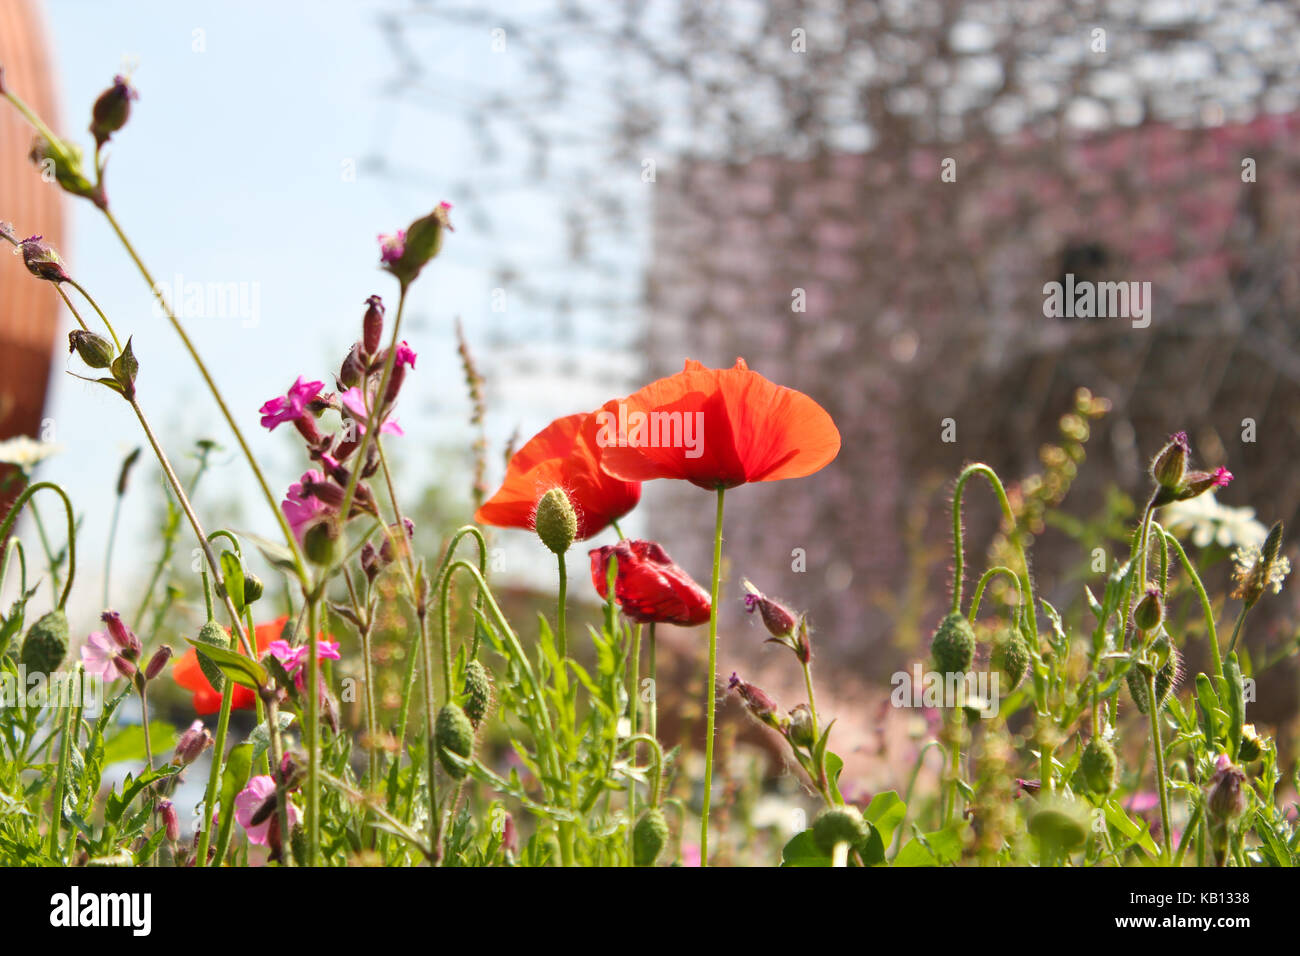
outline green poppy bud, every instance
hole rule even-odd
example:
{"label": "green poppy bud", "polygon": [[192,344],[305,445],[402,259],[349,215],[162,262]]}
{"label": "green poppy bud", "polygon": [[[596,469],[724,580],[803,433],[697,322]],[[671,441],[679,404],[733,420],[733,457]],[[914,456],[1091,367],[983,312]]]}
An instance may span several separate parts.
{"label": "green poppy bud", "polygon": [[934,635],[931,645],[931,655],[937,672],[944,674],[964,673],[968,671],[973,659],[976,641],[973,629],[965,617],[959,612],[953,612],[944,619]]}
{"label": "green poppy bud", "polygon": [[1089,819],[1087,807],[1081,802],[1057,798],[1044,800],[1032,813],[1027,824],[1030,834],[1039,838],[1046,852],[1058,850],[1067,851],[1082,844],[1086,840],[1089,829]]}
{"label": "green poppy bud", "polygon": [[471,659],[466,668],[464,687],[464,710],[474,728],[477,729],[490,711],[492,702],[493,688],[490,674],[481,662]]}
{"label": "green poppy bud", "polygon": [[535,530],[542,542],[555,554],[560,555],[568,551],[576,537],[577,531],[577,520],[576,513],[567,493],[561,487],[554,487],[545,493],[538,501],[535,518]]}
{"label": "green poppy bud", "polygon": [[1007,683],[1004,690],[1009,692],[1019,685],[1028,669],[1030,661],[1029,648],[1023,636],[1017,628],[1010,628],[1001,634],[995,641],[992,649],[991,660],[992,666],[1002,674]]}
{"label": "green poppy bud", "polygon": [[1164,618],[1164,608],[1159,589],[1155,587],[1148,587],[1142,599],[1137,605],[1134,611],[1134,624],[1140,631],[1151,631],[1159,627]]}
{"label": "green poppy bud", "polygon": [[653,866],[667,842],[669,833],[668,826],[665,816],[660,808],[651,808],[642,813],[633,830],[633,866],[642,867]]}
{"label": "green poppy bud", "polygon": [[264,594],[264,584],[258,576],[251,572],[246,571],[244,577],[243,598],[245,607],[254,603]]}
{"label": "green poppy bud", "polygon": [[855,807],[833,807],[823,811],[813,824],[813,838],[819,849],[826,854],[832,854],[835,846],[840,843],[846,843],[853,848],[863,847],[870,838],[871,832],[870,826]]}
{"label": "green poppy bud", "polygon": [[[1155,686],[1158,710],[1163,710],[1181,676],[1181,662],[1179,654],[1166,635],[1161,635],[1152,645],[1152,651],[1165,657],[1164,662],[1156,672]],[[1140,713],[1145,714],[1149,713],[1147,678],[1139,665],[1129,669],[1126,679],[1132,698]]]}
{"label": "green poppy bud", "polygon": [[1079,768],[1083,781],[1091,792],[1103,796],[1109,794],[1114,788],[1117,766],[1117,757],[1110,742],[1099,736],[1094,736],[1087,742],[1080,759]]}
{"label": "green poppy bud", "polygon": [[[224,649],[230,649],[230,634],[226,629],[213,620],[208,620],[200,629],[195,639],[199,642]],[[200,668],[214,690],[221,692],[224,688],[225,676],[213,661],[200,651],[196,651],[196,655]]]}
{"label": "green poppy bud", "polygon": [[38,619],[26,633],[19,658],[29,673],[51,674],[56,671],[66,656],[69,639],[69,626],[67,617],[63,609],[55,609]]}
{"label": "green poppy bud", "polygon": [[449,753],[467,759],[472,755],[474,740],[474,729],[469,719],[462,708],[455,704],[447,704],[438,713],[435,724],[435,742],[439,758],[447,772],[453,778],[459,780],[464,778],[468,771],[448,758]]}

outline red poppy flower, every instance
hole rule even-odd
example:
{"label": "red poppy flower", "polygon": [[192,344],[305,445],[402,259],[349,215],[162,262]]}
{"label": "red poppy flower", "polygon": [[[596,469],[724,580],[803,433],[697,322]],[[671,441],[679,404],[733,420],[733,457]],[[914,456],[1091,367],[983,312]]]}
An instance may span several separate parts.
{"label": "red poppy flower", "polygon": [[711,607],[710,595],[673,561],[658,542],[639,540],[626,540],[590,551],[593,584],[602,598],[607,598],[607,575],[610,556],[616,557],[615,599],[629,619],[642,623],[668,623],[692,627],[709,621]]}
{"label": "red poppy flower", "polygon": [[[192,692],[192,701],[197,715],[208,715],[220,711],[222,693],[214,689],[199,665],[196,648],[191,647],[173,664],[173,677],[178,685]],[[279,639],[288,620],[288,616],[256,626],[254,637],[259,655],[266,650],[271,642]],[[256,702],[253,690],[241,685],[235,685],[232,697],[232,709],[252,708]]]}
{"label": "red poppy flower", "polygon": [[566,490],[573,504],[578,518],[577,540],[584,540],[593,536],[633,509],[641,498],[640,482],[615,478],[601,470],[598,462],[600,450],[596,444],[596,414],[580,413],[557,419],[527,442],[510,460],[503,486],[477,510],[475,518],[480,523],[533,530],[537,503],[544,493],[557,486]]}
{"label": "red poppy flower", "polygon": [[625,399],[608,402],[597,414],[601,467],[610,475],[630,482],[666,478],[684,479],[708,490],[734,487],[748,482],[780,480],[805,476],[820,470],[837,456],[842,440],[829,414],[807,395],[776,384],[749,369],[742,358],[731,369],[710,369],[688,358],[682,372],[651,383]]}

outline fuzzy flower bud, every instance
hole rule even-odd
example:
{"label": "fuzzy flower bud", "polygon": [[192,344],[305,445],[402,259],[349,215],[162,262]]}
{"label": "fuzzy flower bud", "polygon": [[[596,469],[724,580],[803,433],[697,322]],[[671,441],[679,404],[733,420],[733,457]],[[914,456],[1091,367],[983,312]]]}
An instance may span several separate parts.
{"label": "fuzzy flower bud", "polygon": [[443,202],[428,215],[416,220],[405,230],[399,230],[392,235],[380,235],[381,259],[384,268],[398,278],[405,287],[416,278],[427,263],[437,256],[441,248],[444,231],[454,231],[449,219],[450,203]]}
{"label": "fuzzy flower bud", "polygon": [[468,760],[472,756],[474,741],[474,730],[470,720],[462,708],[455,704],[447,704],[438,712],[435,723],[435,744],[439,759],[449,775],[456,780],[464,779],[467,770],[449,758],[448,753]]}
{"label": "fuzzy flower bud", "polygon": [[264,594],[264,585],[259,576],[247,570],[244,577],[243,598],[245,606],[255,603]]}
{"label": "fuzzy flower bud", "polygon": [[477,729],[490,711],[493,695],[493,687],[490,674],[481,662],[476,659],[467,663],[463,691],[465,703],[464,710],[474,728]]}
{"label": "fuzzy flower bud", "polygon": [[787,730],[787,736],[792,744],[806,749],[812,747],[815,743],[815,727],[810,708],[805,704],[799,704],[789,712],[789,720]]}
{"label": "fuzzy flower bud", "polygon": [[1146,590],[1143,598],[1137,605],[1134,611],[1134,623],[1139,630],[1146,632],[1152,631],[1158,628],[1164,619],[1164,607],[1159,589],[1151,585]]}
{"label": "fuzzy flower bud", "polygon": [[142,650],[142,646],[139,639],[129,627],[123,622],[119,613],[108,609],[101,616],[101,620],[106,626],[110,636],[119,647],[133,657],[138,657]]}
{"label": "fuzzy flower bud", "polygon": [[953,612],[943,620],[933,636],[931,646],[931,655],[937,672],[941,674],[955,674],[968,672],[972,662],[976,643],[974,632],[967,618],[959,612]]}
{"label": "fuzzy flower bud", "polygon": [[813,824],[813,839],[820,850],[829,855],[833,853],[836,845],[843,843],[852,848],[863,847],[871,837],[871,828],[856,808],[849,806],[824,809]]}
{"label": "fuzzy flower bud", "polygon": [[1085,784],[1090,791],[1103,796],[1109,794],[1114,788],[1117,766],[1117,757],[1110,742],[1099,736],[1093,736],[1087,743],[1080,758],[1079,771]]}
{"label": "fuzzy flower bud", "polygon": [[346,390],[360,385],[364,377],[366,369],[364,360],[361,355],[360,343],[355,343],[349,351],[340,369],[338,380],[339,387]]}
{"label": "fuzzy flower bud", "polygon": [[1221,754],[1216,761],[1216,771],[1210,782],[1207,800],[1207,811],[1212,822],[1221,823],[1235,820],[1245,811],[1247,803],[1247,794],[1243,788],[1246,778],[1244,771],[1232,763],[1226,754]]}
{"label": "fuzzy flower bud", "polygon": [[207,748],[213,744],[213,739],[200,720],[195,720],[181,735],[177,743],[171,763],[181,767],[187,766],[195,761]]}
{"label": "fuzzy flower bud", "polygon": [[44,615],[34,623],[25,636],[20,653],[20,660],[29,673],[51,674],[60,666],[66,654],[69,637],[69,627],[66,615],[61,609],[56,609]]}
{"label": "fuzzy flower bud", "polygon": [[1169,441],[1153,460],[1151,468],[1152,477],[1159,487],[1175,491],[1181,487],[1190,455],[1190,447],[1186,432],[1180,431],[1170,437]]}
{"label": "fuzzy flower bud", "polygon": [[650,808],[645,811],[638,820],[633,831],[633,865],[639,867],[648,867],[654,865],[667,842],[669,833],[666,818],[660,808]]}
{"label": "fuzzy flower bud", "polygon": [[179,820],[177,812],[172,802],[164,799],[158,805],[158,812],[161,817],[167,840],[171,842],[177,841],[180,836]]}
{"label": "fuzzy flower bud", "polygon": [[778,716],[776,702],[761,689],[741,679],[733,671],[728,684],[728,690],[736,692],[741,698],[748,712],[761,723],[778,730],[784,730],[784,721]]}
{"label": "fuzzy flower bud", "polygon": [[63,267],[61,258],[51,246],[44,242],[42,235],[35,235],[21,241],[15,249],[15,254],[21,254],[25,266],[32,275],[38,278],[57,283],[68,281],[70,277]]}
{"label": "fuzzy flower bud", "polygon": [[363,330],[362,347],[365,354],[371,356],[376,355],[381,347],[385,310],[381,297],[377,295],[371,295],[366,301],[367,308],[363,318]]}
{"label": "fuzzy flower bud", "polygon": [[557,486],[550,489],[539,499],[536,510],[534,527],[539,538],[554,554],[561,555],[569,550],[577,534],[577,516],[570,498],[563,488]]}
{"label": "fuzzy flower bud", "polygon": [[796,627],[798,620],[792,611],[783,605],[769,598],[759,591],[750,581],[746,580],[742,584],[746,592],[744,599],[746,611],[750,613],[758,610],[770,635],[778,639],[790,636]]}

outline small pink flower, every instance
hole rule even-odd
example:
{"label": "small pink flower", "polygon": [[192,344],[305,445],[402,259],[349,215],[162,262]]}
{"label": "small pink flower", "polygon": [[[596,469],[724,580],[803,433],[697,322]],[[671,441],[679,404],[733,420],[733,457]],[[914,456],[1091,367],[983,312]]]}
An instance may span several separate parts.
{"label": "small pink flower", "polygon": [[[370,413],[367,407],[360,388],[355,386],[340,394],[340,399],[344,407],[350,414],[356,425],[358,435],[364,435],[366,430],[366,422]],[[391,434],[402,436],[404,432],[398,423],[394,420],[386,418],[380,429],[380,434]]]}
{"label": "small pink flower", "polygon": [[1234,476],[1225,467],[1219,467],[1214,472],[1212,478],[1212,488],[1226,487],[1232,481]]}
{"label": "small pink flower", "polygon": [[[304,685],[303,676],[308,664],[309,650],[306,645],[294,647],[284,640],[277,640],[270,643],[267,649],[270,654],[280,661],[286,671],[293,680],[301,691]],[[322,640],[317,642],[318,660],[341,660],[338,642]]]}
{"label": "small pink flower", "polygon": [[304,492],[304,483],[323,482],[327,479],[320,471],[309,471],[303,475],[299,482],[291,484],[281,505],[281,509],[289,523],[294,534],[301,542],[305,529],[317,516],[330,510],[323,502]]}
{"label": "small pink flower", "polygon": [[403,257],[405,251],[406,231],[400,229],[392,234],[379,234],[378,239],[381,251],[381,262],[388,264],[396,262]]}
{"label": "small pink flower", "polygon": [[407,365],[414,370],[417,356],[414,350],[410,348],[407,342],[403,340],[398,347],[395,361],[395,365]]}
{"label": "small pink flower", "polygon": [[113,662],[118,650],[117,645],[106,632],[93,632],[88,635],[86,644],[82,646],[80,653],[85,672],[97,676],[106,681],[115,679],[119,676]]}
{"label": "small pink flower", "polygon": [[[235,818],[246,831],[250,842],[259,845],[266,845],[268,841],[268,834],[274,815],[267,815],[265,819],[255,825],[250,826],[250,822],[268,798],[275,794],[276,788],[273,778],[269,775],[259,775],[251,779],[246,787],[235,797]],[[291,800],[287,807],[288,824],[291,829],[296,824],[298,817],[296,808]]]}
{"label": "small pink flower", "polygon": [[289,389],[286,395],[278,396],[267,401],[261,408],[261,425],[269,430],[273,430],[281,424],[294,422],[306,414],[307,405],[317,397],[323,388],[323,383],[318,381],[304,382],[303,377],[299,375],[295,382]]}

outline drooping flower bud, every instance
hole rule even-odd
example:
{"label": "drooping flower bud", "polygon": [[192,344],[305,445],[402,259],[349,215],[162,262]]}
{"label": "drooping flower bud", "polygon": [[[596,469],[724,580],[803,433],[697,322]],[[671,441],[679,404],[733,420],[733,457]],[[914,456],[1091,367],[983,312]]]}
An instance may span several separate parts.
{"label": "drooping flower bud", "polygon": [[976,643],[974,631],[966,617],[959,612],[952,612],[943,620],[933,636],[930,651],[936,671],[941,674],[955,674],[968,672],[972,662]]}
{"label": "drooping flower bud", "polygon": [[1216,761],[1216,771],[1210,782],[1207,800],[1207,813],[1211,821],[1217,823],[1229,822],[1241,816],[1247,805],[1247,794],[1243,788],[1246,778],[1245,772],[1239,767],[1233,764],[1226,754],[1221,754]]}
{"label": "drooping flower bud", "polygon": [[404,287],[416,278],[427,263],[437,256],[441,248],[444,230],[454,231],[449,220],[450,203],[443,202],[428,215],[416,220],[405,230],[398,230],[394,235],[380,235],[381,259],[384,268],[398,278]]}
{"label": "drooping flower bud", "polygon": [[857,809],[850,806],[826,808],[819,815],[815,821],[812,829],[814,842],[823,853],[831,855],[838,844],[846,844],[851,848],[863,847],[870,840],[871,832],[870,826]]}
{"label": "drooping flower bud", "polygon": [[449,758],[448,753],[468,760],[472,755],[474,740],[474,728],[464,710],[455,703],[443,705],[436,718],[435,725],[435,743],[439,759],[447,773],[454,779],[459,780],[465,777],[467,770]]}
{"label": "drooping flower bud", "polygon": [[66,655],[69,638],[69,627],[67,617],[63,610],[55,609],[39,618],[28,631],[24,639],[20,653],[20,660],[29,673],[51,674],[56,671]]}
{"label": "drooping flower bud", "polygon": [[366,373],[366,366],[360,351],[360,343],[355,343],[350,349],[340,369],[338,377],[339,387],[346,390],[360,385]]}
{"label": "drooping flower bud", "polygon": [[365,302],[367,308],[363,318],[363,334],[362,345],[364,353],[368,356],[375,356],[381,347],[385,310],[381,297],[377,295],[372,295]]}
{"label": "drooping flower bud", "polygon": [[1080,756],[1079,771],[1086,786],[1093,793],[1104,796],[1110,793],[1114,787],[1117,768],[1117,758],[1113,747],[1109,741],[1098,735],[1091,737]]}
{"label": "drooping flower bud", "polygon": [[1186,432],[1180,431],[1170,437],[1169,441],[1153,460],[1151,468],[1152,477],[1160,487],[1174,491],[1181,488],[1190,455],[1190,447]]}
{"label": "drooping flower bud", "polygon": [[69,333],[69,353],[75,351],[88,366],[95,369],[109,368],[115,356],[115,352],[111,342],[104,337],[92,332],[78,329]]}
{"label": "drooping flower bud", "polygon": [[134,663],[121,654],[117,654],[112,657],[112,664],[120,676],[129,680],[137,675],[137,669]]}
{"label": "drooping flower bud", "polygon": [[994,640],[990,661],[992,666],[1001,673],[1006,682],[1005,690],[1009,692],[1019,685],[1028,669],[1030,662],[1029,649],[1023,635],[1017,627],[1010,627],[1003,632]]}
{"label": "drooping flower bud", "polygon": [[493,687],[490,674],[481,662],[476,659],[467,663],[463,691],[465,703],[464,710],[474,728],[477,729],[490,711],[493,695]]}
{"label": "drooping flower bud", "polygon": [[805,704],[798,704],[789,713],[789,721],[787,727],[787,736],[791,743],[799,747],[810,748],[816,743],[815,735],[816,731],[810,708]]}
{"label": "drooping flower bud", "polygon": [[21,241],[14,251],[21,254],[26,268],[35,277],[57,283],[68,281],[70,277],[63,267],[61,258],[53,248],[43,241],[43,236],[35,235]]}
{"label": "drooping flower bud", "polygon": [[1160,626],[1164,618],[1164,610],[1162,598],[1159,589],[1150,585],[1146,590],[1144,596],[1134,609],[1134,623],[1139,630],[1145,632],[1153,631]]}
{"label": "drooping flower bud", "polygon": [[173,842],[179,840],[180,834],[179,820],[177,812],[172,802],[165,799],[158,803],[158,812],[162,820],[164,830],[168,841]]}
{"label": "drooping flower bud", "polygon": [[207,748],[213,744],[213,738],[200,720],[195,720],[181,735],[175,748],[172,763],[181,767],[187,766],[195,761]]}
{"label": "drooping flower bud", "polygon": [[656,807],[646,810],[637,821],[633,831],[633,865],[637,867],[648,867],[654,865],[667,842],[669,833],[667,822],[662,810]]}
{"label": "drooping flower bud", "polygon": [[92,120],[89,130],[95,138],[97,148],[101,147],[113,134],[121,129],[129,119],[131,101],[138,99],[138,93],[123,76],[118,75],[114,77],[113,85],[97,98],[92,109]]}
{"label": "drooping flower bud", "polygon": [[728,690],[736,692],[741,698],[747,711],[757,720],[773,729],[784,730],[784,721],[777,715],[777,706],[774,700],[758,687],[741,679],[733,671],[728,684]]}
{"label": "drooping flower bud", "polygon": [[538,536],[548,549],[560,556],[568,551],[576,537],[578,524],[575,510],[569,497],[563,488],[557,486],[552,488],[540,497],[537,505],[535,517],[535,529]]}
{"label": "drooping flower bud", "polygon": [[171,658],[173,653],[171,646],[164,644],[153,654],[148,663],[145,672],[145,677],[146,681],[152,680],[158,676]]}

